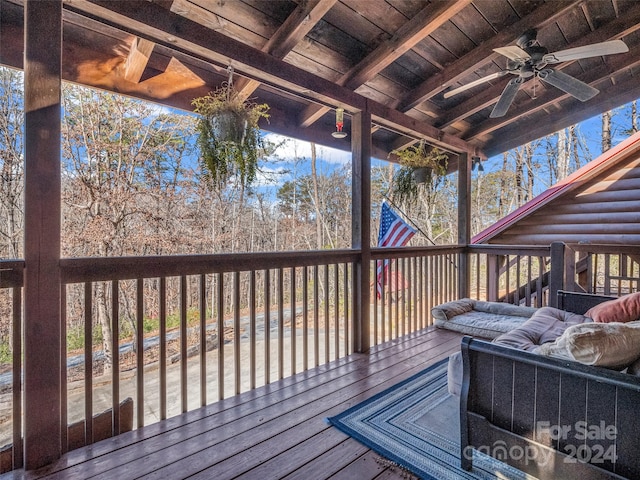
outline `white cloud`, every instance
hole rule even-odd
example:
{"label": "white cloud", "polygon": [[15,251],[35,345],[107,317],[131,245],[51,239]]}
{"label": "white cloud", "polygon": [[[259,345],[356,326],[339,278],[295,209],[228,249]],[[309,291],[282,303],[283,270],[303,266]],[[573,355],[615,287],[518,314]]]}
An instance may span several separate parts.
{"label": "white cloud", "polygon": [[[292,162],[296,159],[310,159],[311,155],[311,148],[309,142],[299,140],[277,134],[269,133],[264,138],[274,143],[283,143],[275,154],[283,160]],[[351,163],[351,152],[335,149],[317,144],[316,153],[318,159],[328,163],[340,165]]]}
{"label": "white cloud", "polygon": [[256,178],[253,184],[255,187],[259,187],[280,186],[288,175],[287,174],[287,169],[283,167],[271,168],[265,165],[261,165],[259,170],[257,173]]}

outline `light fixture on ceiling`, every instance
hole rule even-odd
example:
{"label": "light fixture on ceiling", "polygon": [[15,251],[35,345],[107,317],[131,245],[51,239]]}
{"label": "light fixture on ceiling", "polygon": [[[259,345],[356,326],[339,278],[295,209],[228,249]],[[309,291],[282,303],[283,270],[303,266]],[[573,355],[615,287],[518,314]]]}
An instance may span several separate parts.
{"label": "light fixture on ceiling", "polygon": [[336,131],[331,133],[334,138],[342,139],[346,137],[347,133],[343,131],[344,121],[344,108],[336,108]]}
{"label": "light fixture on ceiling", "polygon": [[479,156],[475,156],[473,157],[472,158],[472,170],[478,169],[478,172],[484,172],[484,168],[481,160]]}

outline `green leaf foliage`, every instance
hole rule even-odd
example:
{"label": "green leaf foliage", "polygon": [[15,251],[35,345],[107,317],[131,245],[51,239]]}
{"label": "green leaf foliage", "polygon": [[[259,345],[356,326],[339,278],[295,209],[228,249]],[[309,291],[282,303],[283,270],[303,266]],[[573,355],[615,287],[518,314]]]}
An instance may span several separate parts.
{"label": "green leaf foliage", "polygon": [[260,134],[259,121],[269,117],[267,104],[258,104],[244,99],[230,86],[224,86],[209,94],[192,100],[194,112],[200,115],[196,125],[197,136],[197,145],[201,153],[201,161],[208,178],[214,186],[221,187],[233,176],[237,176],[242,185],[248,186],[255,180],[258,162],[265,148],[265,144]]}

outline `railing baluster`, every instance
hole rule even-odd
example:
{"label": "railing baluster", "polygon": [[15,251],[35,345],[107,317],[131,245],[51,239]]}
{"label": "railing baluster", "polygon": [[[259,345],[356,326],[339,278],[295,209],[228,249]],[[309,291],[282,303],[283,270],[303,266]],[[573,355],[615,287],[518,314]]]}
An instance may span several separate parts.
{"label": "railing baluster", "polygon": [[308,310],[309,306],[308,301],[308,267],[304,266],[303,269],[303,284],[302,289],[303,301],[302,305],[303,313],[302,322],[303,320],[303,370],[307,370],[309,367],[309,345]]}
{"label": "railing baluster", "polygon": [[256,389],[256,307],[256,273],[254,269],[249,272],[249,301],[250,331],[249,333],[250,337],[250,363],[249,367],[250,371],[250,389]]}
{"label": "railing baluster", "polygon": [[324,326],[325,348],[325,353],[324,362],[327,363],[330,361],[330,333],[329,310],[329,265],[325,263],[324,268],[324,286],[325,284],[324,293]]}
{"label": "railing baluster", "polygon": [[207,354],[208,350],[207,333],[207,295],[206,274],[199,274],[199,318],[200,336],[199,341],[200,345],[199,350],[199,364],[200,382],[200,405],[204,407],[207,403],[207,383],[206,379],[207,371]]}
{"label": "railing baluster", "polygon": [[160,277],[159,292],[159,352],[159,377],[160,403],[160,417],[162,421],[167,418],[167,320],[166,297],[166,277]]}
{"label": "railing baluster", "polygon": [[277,296],[278,332],[278,379],[284,378],[284,300],[284,278],[283,280],[284,272],[282,267],[277,270],[278,275]]}
{"label": "railing baluster", "polygon": [[343,271],[344,281],[344,298],[345,312],[344,319],[345,317],[344,334],[344,351],[347,356],[350,352],[350,335],[351,323],[352,321],[349,314],[351,311],[349,303],[350,296],[349,285],[350,285],[349,278],[350,278],[349,271],[349,264],[345,262]]}
{"label": "railing baluster", "polygon": [[13,416],[12,423],[13,445],[13,464],[14,468],[21,468],[23,465],[22,414],[22,366],[23,362],[22,357],[22,287],[15,284],[12,288],[13,292],[13,334],[12,338],[13,344],[12,360],[13,364],[12,375],[12,399],[13,403],[12,408]]}
{"label": "railing baluster", "polygon": [[270,332],[271,328],[270,324],[271,320],[270,311],[270,270],[265,268],[264,273],[264,367],[265,385],[270,383],[271,354],[270,353]]}
{"label": "railing baluster", "polygon": [[334,280],[334,294],[335,298],[334,309],[334,323],[335,327],[334,338],[334,360],[340,359],[339,352],[339,345],[340,319],[339,310],[340,306],[339,291],[339,264],[333,264]]}
{"label": "railing baluster", "polygon": [[[381,342],[386,342],[386,333],[387,331],[386,324],[388,316],[386,307],[387,307],[386,303],[387,293],[386,278],[387,276],[385,272],[384,265],[385,259],[381,259],[377,261],[380,262],[381,273],[380,276],[380,299],[381,321],[380,320],[381,328],[380,336],[381,338]],[[377,282],[377,276],[376,279]]]}
{"label": "railing baluster", "polygon": [[87,420],[93,418],[93,354],[92,327],[92,282],[85,282],[84,285],[84,383],[85,403],[84,407],[85,429],[85,441],[88,443],[93,443],[93,422]]}
{"label": "railing baluster", "polygon": [[394,333],[391,338],[393,339],[398,338],[400,329],[399,307],[400,303],[399,298],[399,288],[398,277],[400,273],[399,270],[399,259],[393,259],[390,263],[390,283],[393,294],[391,295],[395,294],[394,301],[394,322],[393,320]]}
{"label": "railing baluster", "polygon": [[135,334],[136,338],[136,395],[137,417],[137,425],[140,429],[144,424],[144,335],[144,279],[137,279],[136,298],[136,330]]}
{"label": "railing baluster", "polygon": [[291,279],[290,280],[290,314],[291,318],[290,322],[291,338],[290,356],[291,366],[291,375],[296,374],[296,364],[297,360],[296,349],[296,278],[296,271],[295,267],[291,267],[290,272]]}
{"label": "railing baluster", "polygon": [[319,283],[318,266],[314,264],[313,273],[313,322],[314,338],[314,364],[316,367],[319,366]]}
{"label": "railing baluster", "polygon": [[112,357],[112,405],[113,431],[114,435],[119,434],[120,417],[119,406],[120,374],[119,351],[119,284],[118,280],[111,281],[112,307],[112,343],[111,347]]}
{"label": "railing baluster", "polygon": [[187,389],[188,385],[187,374],[187,338],[188,334],[187,327],[187,292],[186,277],[182,275],[179,282],[180,290],[180,328],[179,332],[180,336],[180,382],[181,404],[181,410],[183,414],[188,410],[188,406]]}
{"label": "railing baluster", "polygon": [[241,331],[240,302],[241,298],[240,291],[240,272],[235,271],[233,274],[233,303],[234,325],[233,329],[234,347],[234,378],[235,394],[241,393]]}
{"label": "railing baluster", "polygon": [[218,339],[217,343],[218,355],[218,399],[220,400],[224,398],[225,385],[224,364],[225,325],[224,324],[224,274],[218,272],[215,277],[217,282],[216,310],[217,312],[217,329]]}
{"label": "railing baluster", "polygon": [[[61,298],[60,313],[61,323],[60,330],[61,338],[66,341],[61,342],[60,373],[60,384],[66,386],[61,391],[61,405],[67,405],[68,393],[66,388],[68,371],[67,366],[67,305],[67,292],[66,285],[62,284],[60,290],[60,300]],[[68,413],[66,408],[62,408],[60,413],[61,441],[61,449],[64,454],[68,451],[68,432],[67,428],[68,420]]]}

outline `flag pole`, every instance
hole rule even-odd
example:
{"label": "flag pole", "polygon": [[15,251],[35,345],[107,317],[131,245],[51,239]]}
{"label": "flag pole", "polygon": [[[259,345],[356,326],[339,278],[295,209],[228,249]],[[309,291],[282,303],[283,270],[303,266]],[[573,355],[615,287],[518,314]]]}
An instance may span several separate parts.
{"label": "flag pole", "polygon": [[[422,234],[432,245],[437,246],[437,244],[409,217],[408,217],[403,210],[399,208],[395,202],[385,194],[383,194],[384,199],[386,200],[408,220],[418,232]],[[449,262],[457,268],[454,262],[449,258]]]}
{"label": "flag pole", "polygon": [[417,231],[423,235],[431,244],[435,246],[437,245],[419,226],[409,217],[408,217],[406,213],[395,204],[392,199],[385,194],[383,194],[384,199],[388,201],[393,207],[403,215],[403,217],[407,219]]}

